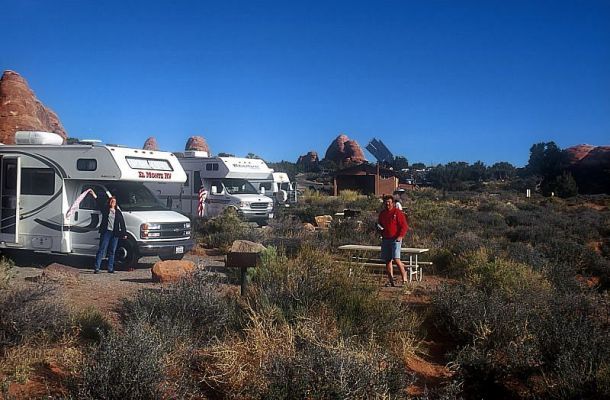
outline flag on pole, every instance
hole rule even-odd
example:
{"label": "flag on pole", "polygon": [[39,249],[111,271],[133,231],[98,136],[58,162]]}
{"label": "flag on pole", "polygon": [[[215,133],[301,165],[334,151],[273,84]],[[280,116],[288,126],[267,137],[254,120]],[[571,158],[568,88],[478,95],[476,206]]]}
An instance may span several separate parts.
{"label": "flag on pole", "polygon": [[66,218],[69,219],[75,212],[84,198],[85,198],[87,194],[92,193],[96,198],[94,191],[91,189],[87,189],[87,190],[80,194],[73,204],[71,205],[66,214]]}
{"label": "flag on pole", "polygon": [[207,197],[208,193],[203,186],[202,186],[199,191],[199,199],[197,212],[199,217],[203,217],[205,214],[205,201]]}

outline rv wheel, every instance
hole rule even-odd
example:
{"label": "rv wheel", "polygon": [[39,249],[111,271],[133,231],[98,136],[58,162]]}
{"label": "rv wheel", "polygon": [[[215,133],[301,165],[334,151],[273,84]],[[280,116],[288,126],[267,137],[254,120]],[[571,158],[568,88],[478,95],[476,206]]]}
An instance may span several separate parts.
{"label": "rv wheel", "polygon": [[133,242],[129,240],[120,240],[117,247],[115,255],[115,262],[118,267],[122,269],[132,268],[136,266],[139,259],[137,252],[137,248]]}

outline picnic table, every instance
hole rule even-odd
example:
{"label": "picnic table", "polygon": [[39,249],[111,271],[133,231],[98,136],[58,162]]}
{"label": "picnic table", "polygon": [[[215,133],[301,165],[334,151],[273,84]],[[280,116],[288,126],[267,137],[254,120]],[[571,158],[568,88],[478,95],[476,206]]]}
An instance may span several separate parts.
{"label": "picnic table", "polygon": [[[381,246],[362,245],[352,244],[348,244],[337,247],[340,250],[349,253],[349,260],[358,262],[368,266],[376,266],[385,265],[385,261],[381,260],[379,256],[381,252]],[[423,277],[422,265],[431,265],[431,262],[421,261],[419,259],[419,255],[429,252],[429,249],[425,248],[415,248],[403,247],[401,250],[401,258],[403,254],[408,256],[408,263],[406,259],[403,262],[409,276],[409,280],[411,283],[415,277],[415,281],[421,281]]]}

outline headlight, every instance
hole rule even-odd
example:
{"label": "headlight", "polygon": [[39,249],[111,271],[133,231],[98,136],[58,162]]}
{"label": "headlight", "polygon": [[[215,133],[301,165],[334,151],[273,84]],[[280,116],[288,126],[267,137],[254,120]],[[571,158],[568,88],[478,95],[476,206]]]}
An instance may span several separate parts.
{"label": "headlight", "polygon": [[242,201],[241,203],[240,201],[240,206],[241,208],[248,207],[250,206],[250,202],[248,202]]}
{"label": "headlight", "polygon": [[161,225],[157,223],[146,223],[141,225],[141,229],[144,230],[159,230],[161,229]]}
{"label": "headlight", "polygon": [[191,225],[191,224],[190,222],[186,222],[184,226],[185,228],[190,229]]}

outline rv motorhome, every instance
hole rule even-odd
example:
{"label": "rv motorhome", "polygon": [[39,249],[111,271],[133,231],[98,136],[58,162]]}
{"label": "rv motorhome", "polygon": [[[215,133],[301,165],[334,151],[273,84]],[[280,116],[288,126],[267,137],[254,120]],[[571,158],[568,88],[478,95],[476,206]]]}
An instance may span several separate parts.
{"label": "rv motorhome", "polygon": [[133,266],[141,256],[158,256],[164,259],[179,259],[193,247],[190,220],[179,213],[166,209],[145,186],[143,182],[175,182],[181,185],[187,178],[175,156],[170,153],[135,149],[110,145],[79,144],[62,145],[64,139],[50,132],[16,132],[16,145],[0,145],[0,248],[41,252],[95,256],[98,247],[100,214],[96,200],[90,195],[86,196],[71,215],[67,216],[69,208],[83,192],[91,188],[101,200],[107,200],[111,194],[116,196],[118,205],[123,212],[129,239],[120,239],[116,253],[116,263],[120,266]]}
{"label": "rv motorhome", "polygon": [[267,196],[271,197],[275,200],[275,204],[279,205],[288,206],[289,204],[293,204],[297,202],[297,196],[296,183],[291,182],[287,174],[283,172],[273,172],[266,180],[257,180],[251,182],[257,190],[264,188]]}
{"label": "rv motorhome", "polygon": [[178,159],[189,179],[183,184],[179,184],[164,182],[152,182],[146,184],[161,200],[166,202],[171,209],[181,211],[187,215],[198,216],[199,192],[202,187],[208,192],[204,205],[204,217],[214,217],[219,215],[227,209],[234,209],[243,220],[256,222],[260,225],[266,224],[269,218],[273,218],[273,200],[257,191],[250,181],[267,178],[272,172],[263,160],[233,157],[209,157],[206,152],[192,151],[187,151]]}

